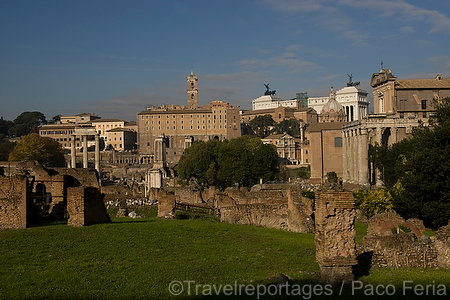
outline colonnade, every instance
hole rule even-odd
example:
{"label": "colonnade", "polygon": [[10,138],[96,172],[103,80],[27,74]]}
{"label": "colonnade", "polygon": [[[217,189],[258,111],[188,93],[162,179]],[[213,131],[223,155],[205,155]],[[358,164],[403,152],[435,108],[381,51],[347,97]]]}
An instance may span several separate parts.
{"label": "colonnade", "polygon": [[355,183],[362,185],[369,185],[369,162],[368,147],[369,143],[368,136],[368,128],[354,127],[347,129],[343,129],[343,181]]}
{"label": "colonnade", "polygon": [[71,161],[70,168],[76,168],[76,136],[82,136],[83,158],[82,160],[83,164],[83,168],[88,168],[88,136],[95,135],[95,168],[100,174],[100,159],[99,138],[99,134],[95,132],[94,128],[83,128],[79,129],[75,129],[74,134],[71,135]]}

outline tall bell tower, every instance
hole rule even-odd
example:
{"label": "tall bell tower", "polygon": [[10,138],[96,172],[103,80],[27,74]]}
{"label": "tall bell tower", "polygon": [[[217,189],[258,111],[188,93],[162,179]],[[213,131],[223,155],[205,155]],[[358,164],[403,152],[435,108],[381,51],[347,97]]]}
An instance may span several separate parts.
{"label": "tall bell tower", "polygon": [[188,108],[190,109],[194,109],[198,108],[198,87],[197,89],[198,77],[193,74],[193,70],[191,70],[191,74],[187,78],[187,88],[188,104]]}

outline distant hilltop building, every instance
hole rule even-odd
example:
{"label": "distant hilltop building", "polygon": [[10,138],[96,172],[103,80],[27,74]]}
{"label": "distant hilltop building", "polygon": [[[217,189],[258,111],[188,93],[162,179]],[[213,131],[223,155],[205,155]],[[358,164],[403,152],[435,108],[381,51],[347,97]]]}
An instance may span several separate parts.
{"label": "distant hilltop building", "polygon": [[[341,89],[336,92],[336,100],[344,109],[346,121],[349,122],[362,119],[368,115],[368,111],[369,103],[367,99],[368,92],[358,87],[359,82],[355,83],[352,82],[352,76],[349,75],[350,79],[346,87]],[[329,97],[328,96],[324,97],[312,97],[308,98],[308,107],[315,109],[319,114],[322,110],[324,105],[328,103]]]}
{"label": "distant hilltop building", "polygon": [[222,140],[235,138],[241,135],[239,108],[223,101],[212,101],[207,105],[198,107],[198,79],[191,70],[191,74],[187,77],[187,107],[183,105],[175,105],[149,106],[143,111],[137,114],[138,124],[138,141],[140,154],[152,155],[155,162],[177,162],[184,153],[185,149],[189,148],[194,141],[215,139]]}
{"label": "distant hilltop building", "polygon": [[252,100],[252,110],[246,110],[241,112],[241,122],[247,124],[257,116],[271,115],[273,120],[278,123],[291,118],[295,118],[301,120],[305,123],[317,122],[317,112],[305,105],[307,97],[307,93],[297,93],[297,98],[287,100],[283,100],[275,96],[276,90],[271,91],[269,88],[269,84],[264,84],[266,87],[266,91],[264,95]]}
{"label": "distant hilltop building", "polygon": [[297,109],[302,107],[301,102],[297,99],[283,100],[275,96],[276,90],[271,91],[269,88],[269,84],[264,84],[266,88],[266,91],[264,95],[252,100],[252,110],[274,109],[280,107],[285,107]]}

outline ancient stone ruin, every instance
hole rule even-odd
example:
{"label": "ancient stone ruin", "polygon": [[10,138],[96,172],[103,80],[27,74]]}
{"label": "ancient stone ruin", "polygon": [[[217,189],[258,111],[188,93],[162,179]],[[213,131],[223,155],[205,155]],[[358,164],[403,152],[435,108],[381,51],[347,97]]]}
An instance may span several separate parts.
{"label": "ancient stone ruin", "polygon": [[32,161],[25,161],[18,164],[11,176],[0,176],[0,228],[27,228],[42,218],[57,219],[66,219],[69,215],[68,224],[74,226],[82,226],[97,223],[110,222],[103,200],[104,195],[100,193],[97,172],[91,169],[83,169],[45,168],[36,162]]}
{"label": "ancient stone ruin", "polygon": [[163,218],[174,218],[176,207],[179,203],[197,205],[197,208],[211,209],[220,214],[220,220],[224,222],[273,228],[305,233],[314,233],[314,228],[313,213],[311,199],[301,196],[301,186],[281,184],[263,184],[253,186],[250,191],[246,188],[228,188],[223,192],[215,191],[213,187],[204,192],[190,188],[166,188],[160,191],[158,195],[158,217]]}
{"label": "ancient stone ruin", "polygon": [[385,267],[394,268],[410,267],[427,268],[450,268],[450,226],[441,227],[432,239],[423,234],[425,228],[422,221],[415,219],[410,219],[406,220],[394,212],[388,212],[375,215],[369,220],[368,229],[368,233],[357,247],[358,251],[358,260],[365,264],[370,265],[370,268],[381,268]]}
{"label": "ancient stone ruin", "polygon": [[355,202],[352,192],[336,191],[317,191],[315,201],[315,236],[316,258],[321,270],[321,281],[325,283],[334,284],[340,283],[343,281],[351,281],[354,279],[353,272],[353,266],[357,264],[356,257],[354,220],[356,215]]}

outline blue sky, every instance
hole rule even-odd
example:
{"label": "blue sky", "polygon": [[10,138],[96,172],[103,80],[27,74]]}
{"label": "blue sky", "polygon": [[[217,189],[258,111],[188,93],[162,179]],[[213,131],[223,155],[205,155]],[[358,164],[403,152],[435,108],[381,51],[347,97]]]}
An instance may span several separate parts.
{"label": "blue sky", "polygon": [[48,1],[4,0],[0,3],[0,115],[11,121],[24,111],[42,111],[49,120],[57,114],[70,115],[86,112],[95,113],[103,118],[119,118],[131,122],[147,105],[176,104],[187,104],[186,79],[192,68],[199,79],[199,105],[206,105],[212,100],[224,100],[243,109],[251,109],[251,100],[263,95],[267,82],[281,99],[295,98],[295,92],[308,92],[308,96],[326,96],[332,85],[335,90],[345,87],[350,73],[371,96],[372,92],[369,82],[372,73],[379,72],[381,59],[397,78],[433,78],[439,73],[450,78],[450,0],[421,1],[403,0],[245,0],[209,1],[199,0],[127,1],[107,0]]}

